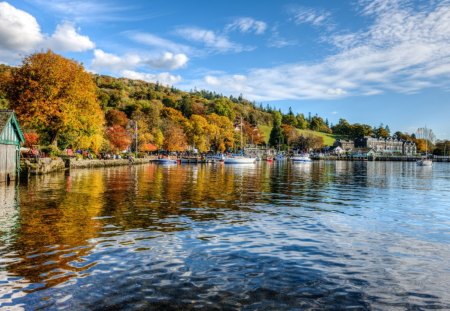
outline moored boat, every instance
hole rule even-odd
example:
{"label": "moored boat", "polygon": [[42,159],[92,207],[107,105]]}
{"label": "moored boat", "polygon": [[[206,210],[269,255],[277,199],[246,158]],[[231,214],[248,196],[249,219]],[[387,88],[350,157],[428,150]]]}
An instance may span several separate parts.
{"label": "moored boat", "polygon": [[256,158],[247,157],[243,156],[233,156],[231,157],[227,157],[223,160],[225,164],[251,164],[256,162]]}
{"label": "moored boat", "polygon": [[169,158],[160,158],[153,161],[156,163],[161,164],[178,164],[178,160]]}
{"label": "moored boat", "polygon": [[424,158],[420,160],[419,160],[416,162],[418,166],[432,166],[432,162],[433,163],[431,159]]}
{"label": "moored boat", "polygon": [[303,155],[296,155],[290,158],[294,162],[310,162],[312,161],[309,155],[305,154]]}

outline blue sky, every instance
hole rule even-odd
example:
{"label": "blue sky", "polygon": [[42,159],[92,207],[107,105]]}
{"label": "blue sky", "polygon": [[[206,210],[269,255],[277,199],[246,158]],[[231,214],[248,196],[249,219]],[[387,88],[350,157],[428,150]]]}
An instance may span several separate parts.
{"label": "blue sky", "polygon": [[12,65],[20,64],[21,58],[33,52],[49,48],[61,54],[82,62],[89,71],[121,77],[133,78],[173,85],[183,90],[206,89],[229,95],[242,95],[248,99],[278,107],[285,111],[290,107],[296,112],[318,114],[335,123],[341,118],[371,125],[388,124],[392,130],[411,132],[426,125],[434,130],[438,138],[450,138],[450,6],[450,0],[360,0],[338,1],[325,0],[267,1],[213,1],[209,0],[183,1],[156,0],[142,1],[23,0],[0,2],[0,62]]}

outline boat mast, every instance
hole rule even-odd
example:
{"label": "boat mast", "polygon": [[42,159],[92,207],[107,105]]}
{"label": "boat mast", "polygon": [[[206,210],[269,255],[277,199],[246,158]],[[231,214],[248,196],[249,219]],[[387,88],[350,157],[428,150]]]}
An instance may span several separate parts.
{"label": "boat mast", "polygon": [[241,115],[240,122],[240,135],[241,149],[241,153],[244,154],[243,141],[243,132],[242,134],[243,128],[243,124],[242,124],[243,122],[242,117]]}

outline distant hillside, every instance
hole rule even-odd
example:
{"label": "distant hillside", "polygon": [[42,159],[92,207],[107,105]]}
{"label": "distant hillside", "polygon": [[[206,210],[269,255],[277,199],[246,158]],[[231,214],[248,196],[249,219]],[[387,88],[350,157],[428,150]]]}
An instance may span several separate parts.
{"label": "distant hillside", "polygon": [[[240,128],[243,130],[243,143],[268,144],[275,114],[281,116],[282,124],[292,128],[296,128],[299,134],[308,134],[322,137],[325,145],[333,145],[334,139],[328,121],[316,115],[306,118],[304,114],[294,114],[291,109],[286,115],[269,106],[264,107],[260,104],[246,100],[242,97],[225,96],[206,90],[192,90],[188,92],[159,84],[123,78],[118,78],[102,75],[92,75],[96,88],[97,98],[104,115],[101,119],[106,121],[104,143],[94,149],[109,150],[122,150],[131,144],[132,150],[135,139],[132,139],[136,123],[139,130],[138,144],[139,150],[146,151],[158,148],[181,151],[191,146],[202,151],[207,151],[212,147],[218,151],[223,151],[230,148],[240,148]],[[14,107],[9,101],[7,87],[12,80],[11,73],[19,69],[0,64],[0,108]],[[83,145],[77,145],[72,133],[58,137],[58,147],[63,148],[67,146],[85,148],[92,148],[88,141]],[[26,131],[43,131],[42,126],[38,127],[29,122],[23,122]],[[40,57],[61,57],[51,52],[34,54]],[[40,144],[49,144],[48,136],[41,135]]]}

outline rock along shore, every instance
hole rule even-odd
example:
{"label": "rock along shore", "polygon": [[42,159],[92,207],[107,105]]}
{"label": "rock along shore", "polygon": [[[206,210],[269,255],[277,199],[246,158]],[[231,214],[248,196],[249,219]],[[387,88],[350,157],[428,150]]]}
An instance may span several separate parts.
{"label": "rock along shore", "polygon": [[90,168],[111,167],[116,166],[133,165],[149,163],[153,158],[152,157],[135,159],[131,163],[128,159],[100,160],[96,159],[88,160],[89,159],[83,160],[72,158],[61,158],[58,157],[54,158],[23,159],[21,160],[21,171],[26,174],[33,175],[40,175],[52,172],[69,169]]}

